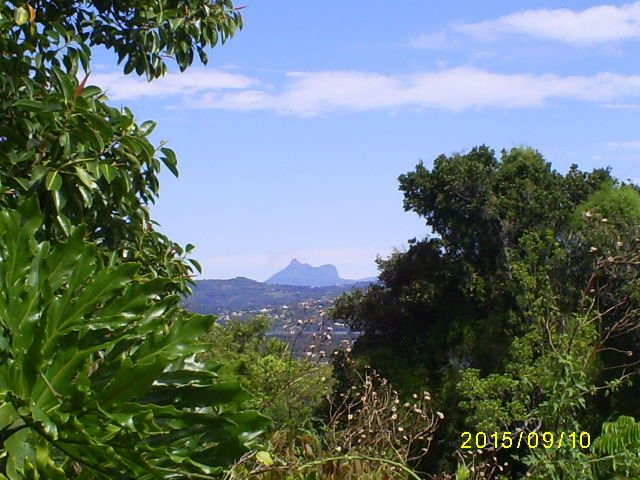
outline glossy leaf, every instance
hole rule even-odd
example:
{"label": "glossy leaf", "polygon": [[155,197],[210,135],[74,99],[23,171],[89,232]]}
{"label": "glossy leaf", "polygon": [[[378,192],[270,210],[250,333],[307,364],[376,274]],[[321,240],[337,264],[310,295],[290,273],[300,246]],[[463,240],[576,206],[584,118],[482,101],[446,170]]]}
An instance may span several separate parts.
{"label": "glossy leaf", "polygon": [[57,171],[53,171],[48,173],[46,177],[45,183],[46,189],[52,191],[56,191],[60,189],[62,185],[62,180],[60,175]]}
{"label": "glossy leaf", "polygon": [[[197,342],[215,320],[212,316],[187,314],[176,307],[180,299],[177,295],[158,300],[170,279],[146,280],[137,277],[138,264],[113,262],[107,266],[97,259],[97,245],[85,242],[86,228],[71,227],[67,241],[54,244],[33,241],[43,219],[34,200],[15,211],[0,214],[0,328],[8,334],[4,348],[13,360],[0,365],[0,431],[23,421],[26,425],[5,442],[8,454],[7,471],[10,478],[27,478],[33,469],[48,478],[63,478],[64,465],[57,463],[61,453],[70,455],[96,478],[113,478],[116,472],[137,478],[153,474],[157,468],[170,469],[180,479],[192,474],[218,471],[246,451],[245,444],[267,425],[267,420],[256,412],[243,411],[240,405],[250,397],[234,380],[222,378],[194,363],[185,368],[185,357],[207,351],[208,345]],[[58,456],[51,456],[49,444],[58,445]]]}
{"label": "glossy leaf", "polygon": [[178,177],[177,160],[174,152],[170,148],[162,147],[161,152],[165,155],[161,159],[163,162],[176,177]]}
{"label": "glossy leaf", "polygon": [[[192,264],[182,256],[182,249],[155,228],[147,207],[157,199],[161,161],[177,176],[177,159],[171,150],[160,152],[147,139],[156,124],[149,121],[139,125],[129,108],[112,108],[99,86],[85,86],[91,67],[91,47],[104,46],[115,51],[127,72],[135,71],[152,79],[167,73],[165,59],[178,53],[181,70],[193,63],[194,50],[205,47],[213,37],[228,38],[242,23],[230,0],[190,0],[188,8],[177,8],[172,0],[130,2],[125,16],[108,2],[65,0],[57,2],[0,3],[0,27],[5,55],[0,55],[0,96],[3,106],[0,134],[0,183],[7,194],[0,197],[0,422],[5,448],[0,454],[0,478],[188,478],[222,472],[222,461],[233,461],[246,450],[245,443],[255,432],[256,422],[233,417],[246,395],[231,379],[221,379],[213,372],[185,369],[185,357],[207,350],[198,340],[214,321],[212,317],[186,314],[176,305],[191,283]],[[197,388],[215,395],[208,400],[216,406],[190,407],[206,403],[202,397],[159,405],[147,398],[160,393],[173,396]]]}

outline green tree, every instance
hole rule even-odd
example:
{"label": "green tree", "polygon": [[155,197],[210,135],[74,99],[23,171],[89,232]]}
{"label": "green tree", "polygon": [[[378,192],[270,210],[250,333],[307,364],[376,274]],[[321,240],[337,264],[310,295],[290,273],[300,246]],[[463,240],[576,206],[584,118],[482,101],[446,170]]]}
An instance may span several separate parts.
{"label": "green tree", "polygon": [[[573,220],[582,227],[571,235],[563,246],[558,237],[530,234],[520,239],[526,255],[510,258],[511,272],[520,293],[519,305],[528,323],[524,333],[514,338],[502,372],[482,376],[478,369],[465,369],[457,386],[468,426],[477,430],[504,431],[570,432],[597,432],[603,419],[620,412],[637,412],[636,388],[633,381],[638,372],[637,318],[640,313],[638,298],[638,222],[640,195],[630,187],[614,188],[607,183],[578,207]],[[523,461],[530,475],[543,479],[591,478],[591,460],[586,451],[568,448],[530,449],[510,455]],[[557,262],[565,265],[582,263],[581,269],[592,272],[583,284],[581,301],[571,310],[564,309],[563,291],[554,287]],[[626,213],[610,220],[599,213],[607,210]],[[541,256],[539,252],[554,252],[555,261]],[[623,199],[611,209],[611,198]],[[563,258],[572,259],[568,264]]]}
{"label": "green tree", "polygon": [[116,52],[127,73],[145,74],[151,80],[167,72],[165,58],[173,57],[182,71],[192,63],[195,52],[206,63],[205,48],[224,41],[243,25],[239,14],[229,0],[90,1],[80,0],[27,1],[0,4],[0,319],[0,478],[212,478],[246,451],[246,445],[266,424],[266,418],[241,406],[249,397],[235,378],[218,376],[219,364],[195,362],[194,356],[207,348],[199,340],[213,323],[214,317],[187,314],[179,308],[180,293],[188,292],[192,267],[199,269],[197,262],[184,258],[193,247],[182,248],[155,230],[148,208],[158,195],[158,174],[162,163],[177,176],[175,153],[162,145],[156,148],[147,139],[156,124],[150,121],[138,124],[130,110],[112,108],[99,87],[89,85],[92,46],[103,46]]}
{"label": "green tree", "polygon": [[272,419],[274,429],[287,429],[294,431],[312,428],[314,420],[318,420],[319,415],[327,396],[331,393],[331,369],[328,365],[307,357],[295,358],[289,345],[284,340],[266,336],[271,322],[267,317],[257,316],[246,321],[232,320],[224,324],[216,324],[212,326],[209,337],[210,351],[208,357],[212,359],[225,358],[225,363],[221,371],[238,376],[243,387],[252,394],[250,405]]}
{"label": "green tree", "polygon": [[594,473],[597,479],[607,479],[614,478],[623,480],[637,478],[640,474],[640,425],[633,417],[621,416],[614,421],[602,424],[602,434],[594,441],[593,448],[596,457],[592,463]]}
{"label": "green tree", "polygon": [[[437,157],[430,171],[421,162],[414,171],[400,177],[400,187],[405,197],[405,208],[425,218],[432,233],[422,240],[411,239],[408,250],[379,261],[381,283],[338,299],[333,316],[346,319],[353,328],[364,331],[354,347],[356,359],[372,365],[404,389],[429,388],[447,416],[441,444],[444,452],[459,448],[459,432],[470,429],[491,429],[580,428],[595,429],[612,412],[637,415],[637,406],[629,403],[629,378],[636,374],[640,350],[633,319],[638,310],[637,232],[640,196],[635,187],[618,184],[605,169],[586,173],[574,166],[564,175],[554,171],[538,152],[530,149],[503,151],[499,159],[487,147],[478,147],[465,154]],[[572,464],[581,472],[580,457],[529,458],[532,471],[542,465]]]}
{"label": "green tree", "polygon": [[[184,250],[155,229],[147,208],[158,195],[158,174],[162,162],[177,176],[176,155],[165,146],[155,147],[147,139],[155,125],[152,121],[137,124],[132,112],[126,108],[120,110],[110,106],[99,88],[85,83],[90,76],[91,46],[102,46],[114,51],[124,64],[124,73],[146,74],[150,80],[167,72],[166,58],[174,58],[182,71],[192,63],[195,51],[206,64],[205,48],[223,42],[242,26],[241,17],[229,0],[94,1],[80,0],[5,2],[0,6],[0,181],[0,208],[14,208],[26,198],[37,197],[45,215],[40,238],[66,238],[72,225],[86,223],[88,235],[108,252],[116,252],[121,259],[139,262],[148,276],[163,275],[171,277],[174,289],[187,290],[191,265],[183,258]],[[77,76],[83,69],[86,76],[79,82]]]}
{"label": "green tree", "polygon": [[[478,147],[466,154],[437,157],[430,172],[421,162],[413,172],[400,176],[400,188],[405,195],[404,208],[424,217],[433,233],[422,240],[411,239],[407,252],[398,252],[385,260],[379,260],[381,284],[342,297],[337,301],[334,316],[347,319],[352,328],[365,331],[356,344],[357,354],[390,360],[397,365],[396,375],[389,371],[387,362],[375,362],[380,371],[400,385],[417,371],[415,382],[429,382],[433,388],[444,385],[446,378],[466,367],[478,368],[485,373],[496,371],[507,353],[511,337],[523,323],[519,303],[519,293],[512,281],[508,257],[524,255],[527,246],[519,241],[528,233],[537,232],[542,235],[560,234],[578,205],[605,180],[610,178],[607,171],[598,170],[586,175],[574,167],[564,176],[554,171],[538,152],[528,149],[504,150],[499,161],[487,147]],[[554,279],[558,285],[566,285],[561,274],[564,266],[555,255],[553,262],[559,273]],[[581,291],[577,288],[565,297],[574,304],[579,300]],[[537,255],[547,258],[559,253],[542,249]]]}
{"label": "green tree", "polygon": [[61,243],[39,242],[33,238],[43,222],[34,200],[15,210],[5,210],[0,216],[0,437],[4,445],[0,468],[10,479],[31,478],[117,478],[190,478],[197,473],[205,478],[222,470],[245,451],[245,443],[267,425],[264,416],[238,408],[249,398],[236,379],[219,378],[215,372],[220,364],[193,362],[193,356],[206,350],[208,345],[196,342],[215,317],[187,314],[178,307],[180,295],[165,296],[166,278],[146,279],[137,275],[139,264],[120,262],[114,254],[106,265],[96,253],[97,245],[85,241],[86,226],[72,227],[68,239]]}

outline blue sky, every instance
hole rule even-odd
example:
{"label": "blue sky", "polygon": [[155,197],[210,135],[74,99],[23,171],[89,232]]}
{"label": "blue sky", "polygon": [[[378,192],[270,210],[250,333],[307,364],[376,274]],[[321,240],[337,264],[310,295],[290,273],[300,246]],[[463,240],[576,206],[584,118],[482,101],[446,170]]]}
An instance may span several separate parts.
{"label": "blue sky", "polygon": [[195,65],[183,74],[172,73],[150,84],[134,76],[122,77],[112,55],[97,52],[91,80],[106,90],[113,105],[129,105],[140,120],[157,120],[153,141],[167,140],[178,155],[180,176],[177,180],[166,171],[161,177],[161,194],[151,213],[173,240],[197,245],[196,256],[204,266],[203,278],[248,277],[263,280],[295,258],[315,265],[334,263],[343,278],[359,278],[376,274],[375,257],[405,247],[408,238],[426,236],[424,221],[404,211],[396,177],[412,169],[421,158],[428,166],[437,155],[469,150],[482,143],[498,150],[522,145],[536,148],[561,172],[576,162],[583,170],[608,165],[619,178],[640,181],[640,3],[462,1],[458,2],[357,0],[336,2],[252,1],[243,11],[245,28],[225,45],[209,51],[209,66]]}

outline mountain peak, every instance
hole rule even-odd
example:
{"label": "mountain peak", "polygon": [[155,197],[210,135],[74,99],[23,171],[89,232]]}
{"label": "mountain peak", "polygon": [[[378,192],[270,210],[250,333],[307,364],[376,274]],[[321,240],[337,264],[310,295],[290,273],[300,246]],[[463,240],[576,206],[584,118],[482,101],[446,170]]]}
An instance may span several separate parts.
{"label": "mountain peak", "polygon": [[331,264],[326,264],[316,267],[309,264],[300,262],[297,258],[293,258],[290,262],[288,266],[273,275],[264,282],[268,284],[288,285],[299,286],[322,287],[340,285],[347,285],[359,283],[371,283],[377,280],[374,276],[358,280],[351,280],[340,278],[336,267]]}
{"label": "mountain peak", "polygon": [[267,279],[265,283],[272,284],[308,286],[316,287],[338,285],[349,282],[340,278],[337,270],[334,265],[328,264],[317,267],[312,266],[309,264],[303,263],[294,258],[287,267]]}

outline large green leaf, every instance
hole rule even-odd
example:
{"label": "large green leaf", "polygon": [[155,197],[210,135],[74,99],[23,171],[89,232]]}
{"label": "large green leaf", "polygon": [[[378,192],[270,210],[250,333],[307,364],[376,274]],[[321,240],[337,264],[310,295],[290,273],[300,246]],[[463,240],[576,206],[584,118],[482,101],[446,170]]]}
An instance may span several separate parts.
{"label": "large green leaf", "polygon": [[[193,52],[229,38],[243,24],[231,1],[190,0],[183,10],[171,0],[129,2],[125,14],[108,2],[64,0],[55,2],[0,3],[0,35],[3,53],[0,57],[0,96],[2,107],[0,154],[0,369],[0,437],[7,440],[0,454],[0,478],[121,478],[184,478],[221,471],[214,457],[201,454],[212,446],[198,443],[204,435],[214,435],[219,445],[244,445],[235,423],[220,416],[215,408],[230,412],[240,409],[241,391],[215,407],[197,408],[141,402],[159,385],[168,392],[188,386],[209,389],[224,381],[211,372],[189,370],[185,358],[207,348],[198,340],[215,319],[187,314],[177,306],[181,296],[189,290],[193,268],[179,246],[153,228],[148,207],[158,197],[160,164],[165,160],[170,170],[177,172],[175,153],[160,152],[148,140],[155,123],[146,122],[139,126],[129,108],[111,107],[99,87],[88,85],[92,47],[101,45],[114,50],[127,69],[155,78],[167,73],[165,58],[174,56],[183,70],[193,61]],[[150,438],[165,438],[159,447],[151,447]]]}
{"label": "large green leaf", "polygon": [[[188,357],[207,350],[208,345],[198,342],[214,321],[212,316],[188,314],[177,307],[180,297],[162,295],[170,279],[162,278],[147,280],[138,276],[139,265],[113,260],[106,264],[99,260],[97,245],[85,241],[86,228],[72,227],[68,239],[62,243],[39,242],[35,238],[43,220],[34,201],[18,209],[0,213],[0,331],[5,332],[3,350],[9,360],[0,365],[0,435],[8,435],[6,473],[12,480],[37,475],[46,478],[64,478],[65,456],[79,463],[90,478],[112,478],[119,473],[142,479],[169,468],[174,478],[189,478],[189,474],[218,472],[246,450],[246,445],[265,427],[267,420],[255,412],[244,411],[241,406],[249,397],[236,380],[217,377],[217,367],[190,361]],[[55,446],[58,456],[51,455],[50,446]]]}

